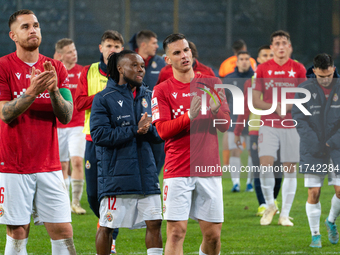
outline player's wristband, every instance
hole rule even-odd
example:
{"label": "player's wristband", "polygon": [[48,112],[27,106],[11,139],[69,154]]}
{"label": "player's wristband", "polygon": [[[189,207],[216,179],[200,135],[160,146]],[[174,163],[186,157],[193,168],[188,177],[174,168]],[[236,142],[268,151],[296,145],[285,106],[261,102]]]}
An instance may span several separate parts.
{"label": "player's wristband", "polygon": [[72,95],[70,90],[66,88],[63,88],[59,89],[60,93],[65,100],[70,102],[74,102],[73,101]]}
{"label": "player's wristband", "polygon": [[190,111],[188,111],[188,116],[191,121],[195,118],[192,118],[191,114],[190,116]]}

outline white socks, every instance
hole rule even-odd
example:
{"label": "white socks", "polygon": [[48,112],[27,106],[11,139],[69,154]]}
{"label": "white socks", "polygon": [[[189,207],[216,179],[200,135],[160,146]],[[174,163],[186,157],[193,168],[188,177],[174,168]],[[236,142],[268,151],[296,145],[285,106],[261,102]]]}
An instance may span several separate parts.
{"label": "white socks", "polygon": [[6,239],[5,254],[8,255],[27,255],[26,245],[28,240],[28,238],[19,240],[13,238],[7,235],[6,234]]}
{"label": "white socks", "polygon": [[72,237],[67,239],[55,240],[51,240],[52,246],[52,255],[76,255],[76,251],[74,245]]}
{"label": "white socks", "polygon": [[81,198],[83,191],[84,180],[81,180],[71,179],[72,189],[72,203],[78,204],[81,199]]}
{"label": "white socks", "polygon": [[163,248],[151,248],[147,249],[147,255],[162,255],[163,251]]}
{"label": "white socks", "polygon": [[336,197],[335,193],[331,201],[331,207],[330,212],[328,217],[328,221],[332,223],[334,223],[337,217],[339,216],[340,212],[340,199]]}
{"label": "white socks", "polygon": [[[284,174],[284,178],[282,186],[282,208],[281,212],[280,217],[289,217],[289,213],[291,209],[294,199],[297,187],[296,172],[292,173],[288,173],[286,171]],[[275,184],[275,179],[274,182]]]}
{"label": "white socks", "polygon": [[306,203],[306,211],[308,219],[311,232],[312,236],[315,235],[320,235],[319,228],[320,230],[320,225],[321,209],[321,205],[319,201],[317,204],[309,204],[307,201]]}
{"label": "white socks", "polygon": [[[248,173],[247,180],[247,184],[252,183],[253,179],[253,175],[252,171],[249,171]],[[251,170],[253,165],[251,156],[248,156],[248,164],[249,170],[250,168]]]}
{"label": "white socks", "polygon": [[[201,249],[201,247],[200,245],[199,251],[199,255],[209,255],[204,253],[203,253]],[[218,254],[220,255],[220,253]]]}
{"label": "white socks", "polygon": [[230,165],[230,173],[233,184],[233,185],[237,184],[240,185],[240,177],[241,159],[238,157],[230,157],[230,161],[229,159]]}
{"label": "white socks", "polygon": [[274,192],[273,192],[275,184],[275,179],[274,174],[270,168],[263,166],[261,166],[260,180],[262,192],[266,202],[267,206],[274,204]]}

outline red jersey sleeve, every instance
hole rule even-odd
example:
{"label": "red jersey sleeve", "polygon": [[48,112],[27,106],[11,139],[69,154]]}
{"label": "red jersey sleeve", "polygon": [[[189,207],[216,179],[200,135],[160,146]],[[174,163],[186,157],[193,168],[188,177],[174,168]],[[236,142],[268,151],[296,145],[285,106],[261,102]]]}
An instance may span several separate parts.
{"label": "red jersey sleeve", "polygon": [[166,87],[161,85],[159,86],[154,87],[153,94],[151,102],[152,112],[152,123],[154,124],[158,121],[164,121],[171,120],[171,108],[165,95],[165,94],[164,88]]}
{"label": "red jersey sleeve", "polygon": [[5,69],[5,63],[2,63],[5,61],[1,61],[0,64],[0,101],[8,101],[12,100],[11,91],[8,83],[8,79],[7,77],[8,73]]}
{"label": "red jersey sleeve", "polygon": [[263,67],[263,63],[262,65],[259,65],[257,69],[255,74],[254,75],[253,86],[252,86],[254,90],[258,90],[259,91],[264,92],[263,78],[262,80],[263,76],[262,71]]}
{"label": "red jersey sleeve", "polygon": [[80,79],[79,79],[77,88],[75,94],[75,101],[74,99],[75,108],[79,111],[90,109],[92,106],[93,99],[95,95],[89,96],[88,95],[88,91],[87,74],[90,66],[85,66],[87,67],[84,67],[81,73]]}
{"label": "red jersey sleeve", "polygon": [[172,120],[166,121],[159,121],[155,124],[156,126],[157,131],[160,137],[164,140],[170,139],[185,129],[190,125],[190,120],[187,113],[177,118]]}
{"label": "red jersey sleeve", "polygon": [[65,88],[69,89],[69,82],[68,73],[65,66],[60,62],[55,61],[54,64],[55,67],[57,72],[58,80],[58,89]]}

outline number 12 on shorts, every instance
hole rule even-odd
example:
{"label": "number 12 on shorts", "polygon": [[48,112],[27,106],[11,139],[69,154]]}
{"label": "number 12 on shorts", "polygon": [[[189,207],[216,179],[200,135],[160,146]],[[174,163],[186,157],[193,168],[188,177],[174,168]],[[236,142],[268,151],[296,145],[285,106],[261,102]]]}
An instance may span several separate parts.
{"label": "number 12 on shorts", "polygon": [[4,187],[0,187],[0,204],[4,203],[4,194],[5,188]]}
{"label": "number 12 on shorts", "polygon": [[112,196],[108,197],[108,209],[111,210],[116,210],[115,203],[116,205],[116,196]]}

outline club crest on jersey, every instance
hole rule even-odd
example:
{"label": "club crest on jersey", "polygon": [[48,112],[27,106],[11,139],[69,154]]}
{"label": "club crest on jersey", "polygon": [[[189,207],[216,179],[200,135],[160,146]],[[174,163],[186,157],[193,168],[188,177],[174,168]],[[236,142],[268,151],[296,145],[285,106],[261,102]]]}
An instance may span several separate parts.
{"label": "club crest on jersey", "polygon": [[157,64],[154,60],[151,65],[153,69],[154,67],[154,69],[157,68]]}
{"label": "club crest on jersey", "polygon": [[0,216],[1,218],[4,214],[4,210],[3,207],[0,206]]}
{"label": "club crest on jersey", "polygon": [[107,221],[112,222],[113,218],[112,214],[109,212],[108,211],[106,215]]}
{"label": "club crest on jersey", "polygon": [[257,145],[255,141],[252,145],[252,149],[255,150],[257,150]]}
{"label": "club crest on jersey", "polygon": [[90,164],[89,160],[87,160],[85,165],[86,169],[90,169],[91,168],[91,164]]}
{"label": "club crest on jersey", "polygon": [[338,101],[338,96],[336,92],[333,97],[333,101],[335,102]]}
{"label": "club crest on jersey", "polygon": [[145,108],[149,107],[148,106],[148,104],[145,98],[143,98],[142,101],[142,106]]}

